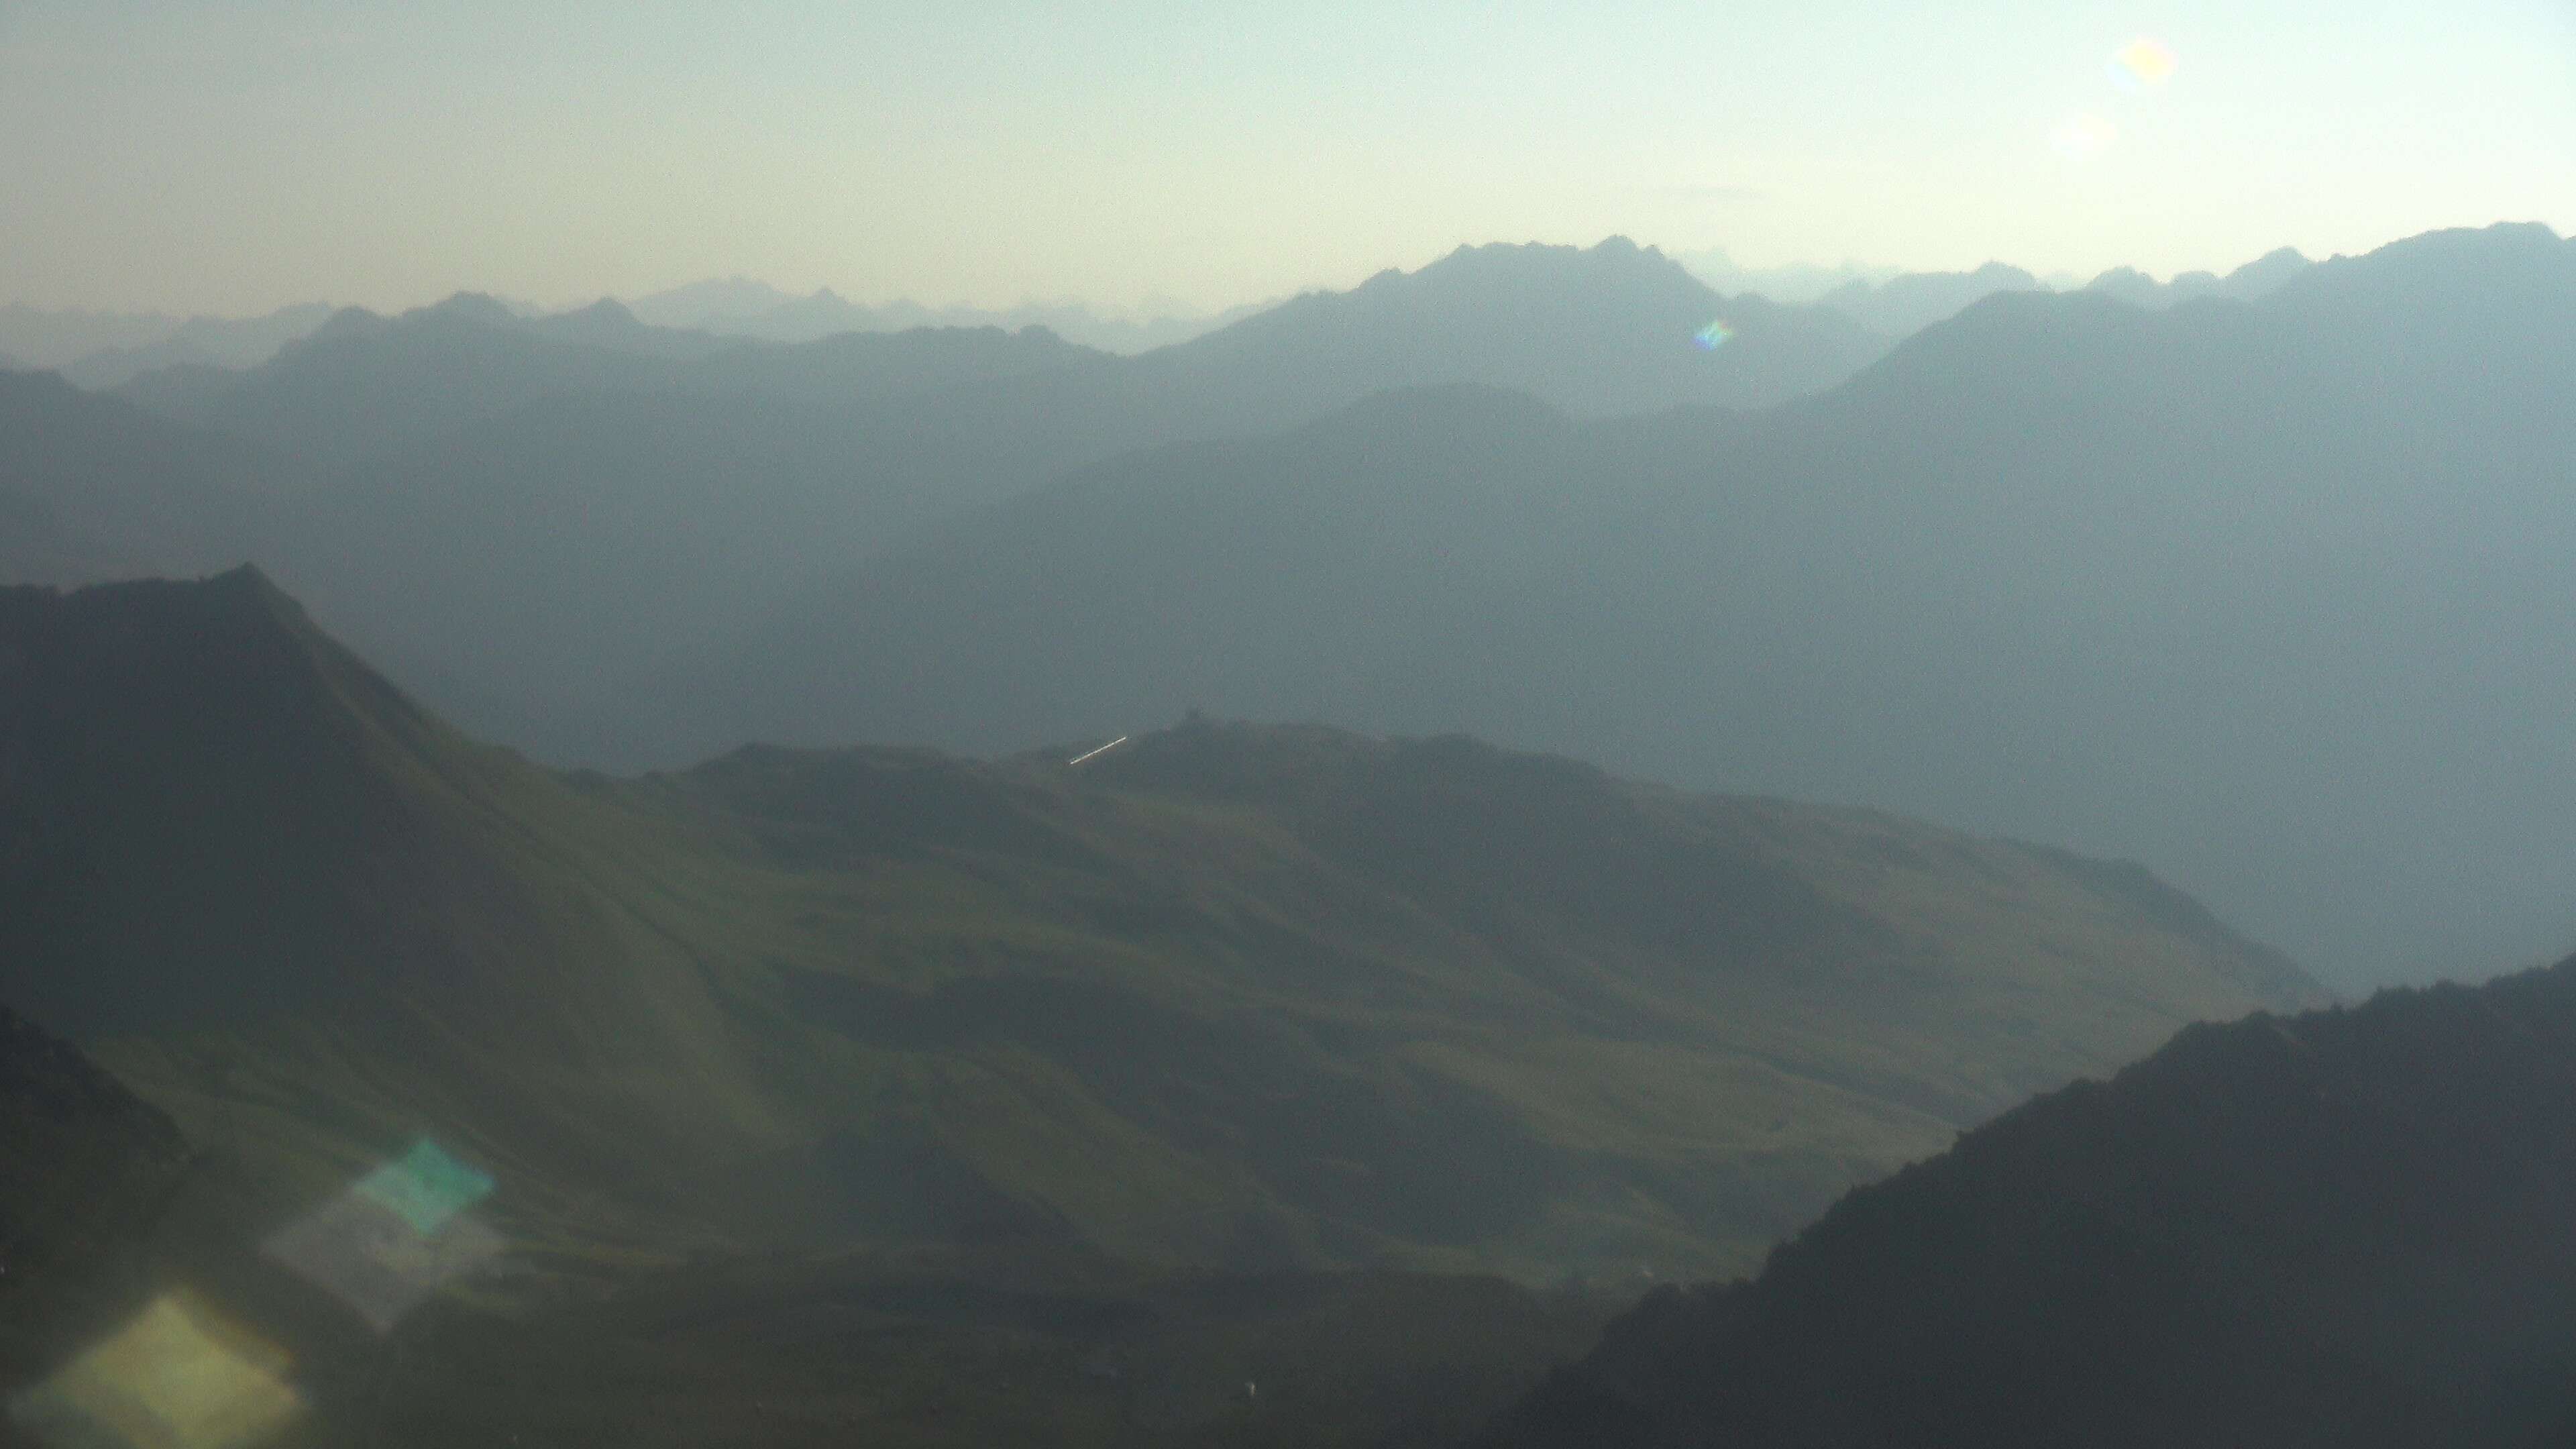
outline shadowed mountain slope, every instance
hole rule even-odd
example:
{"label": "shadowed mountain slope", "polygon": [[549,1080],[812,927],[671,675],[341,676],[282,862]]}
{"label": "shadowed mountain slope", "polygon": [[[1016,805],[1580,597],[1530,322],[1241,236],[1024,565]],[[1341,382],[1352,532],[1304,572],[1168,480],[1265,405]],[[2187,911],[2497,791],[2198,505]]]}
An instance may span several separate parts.
{"label": "shadowed mountain slope", "polygon": [[[251,443],[150,418],[116,399],[81,392],[53,374],[0,372],[0,494],[34,523],[27,533],[0,533],[0,583],[89,581],[119,573],[190,573],[232,566],[272,538],[278,523],[271,496],[290,487],[296,474]],[[12,562],[34,537],[51,537],[65,553],[48,576]]]}
{"label": "shadowed mountain slope", "polygon": [[453,734],[324,637],[257,575],[1,597],[0,995],[98,1043],[106,1060],[196,1134],[229,1144],[282,1192],[312,1190],[425,1134],[467,1150],[506,1184],[495,1204],[546,1266],[572,1273],[614,1244],[1055,1242],[1179,1265],[1487,1267],[1529,1277],[1737,1266],[1849,1183],[1920,1155],[2029,1092],[2123,1060],[2185,1021],[2314,999],[2304,975],[2116,872],[1870,814],[1675,794],[1460,740],[1386,744],[1326,731],[1187,724],[1069,769],[1059,755],[987,765],[908,751],[744,751],[694,771],[627,782],[551,775]]}
{"label": "shadowed mountain slope", "polygon": [[[1685,402],[1763,403],[1827,387],[1878,355],[1883,345],[1835,313],[1724,302],[1659,255],[1618,242],[1591,249],[1498,247],[1464,251],[1411,275],[1389,273],[1348,294],[1307,296],[1186,346],[1123,359],[1072,345],[1043,330],[958,329],[843,335],[790,347],[649,327],[614,302],[533,320],[472,294],[392,319],[348,310],[259,369],[178,369],[139,378],[119,395],[157,417],[125,416],[124,442],[20,457],[24,440],[0,431],[0,488],[48,505],[76,543],[27,548],[17,581],[61,580],[93,554],[113,573],[261,564],[372,657],[477,731],[570,763],[628,763],[630,729],[590,731],[614,683],[716,647],[859,560],[1101,460],[1180,441],[1273,432],[1402,384],[1479,382],[1524,388],[1580,412],[1649,412]],[[185,530],[186,556],[144,546],[161,519],[91,521],[61,506],[93,476],[135,494],[204,469],[184,456],[156,466],[135,454],[223,432],[292,506]],[[1736,334],[1711,352],[1693,338],[1722,316]],[[88,397],[56,408],[105,412],[108,400]]]}
{"label": "shadowed mountain slope", "polygon": [[0,1006],[0,1150],[0,1252],[9,1294],[20,1294],[52,1274],[88,1267],[86,1258],[141,1229],[159,1199],[176,1186],[189,1154],[174,1125],[69,1044]]}
{"label": "shadowed mountain slope", "polygon": [[1746,1284],[1654,1295],[1484,1442],[1497,1449],[1936,1444],[2141,1446],[2220,1442],[2296,1445],[2562,1445],[2576,1421],[2576,1138],[2576,961],[2482,987],[2389,993],[2358,1009],[2189,1029],[2147,1063],[2035,1102],[1968,1136],[1944,1156],[1852,1194]]}

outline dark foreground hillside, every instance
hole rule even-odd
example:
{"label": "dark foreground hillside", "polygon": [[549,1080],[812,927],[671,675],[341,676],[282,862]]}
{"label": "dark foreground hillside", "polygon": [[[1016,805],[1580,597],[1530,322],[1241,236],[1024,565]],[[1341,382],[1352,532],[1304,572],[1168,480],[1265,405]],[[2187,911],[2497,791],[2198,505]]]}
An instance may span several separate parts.
{"label": "dark foreground hillside", "polygon": [[1280,1274],[1241,1278],[1167,1274],[1063,1250],[704,1257],[679,1267],[631,1263],[612,1285],[573,1302],[516,1302],[492,1290],[511,1270],[487,1265],[440,1294],[399,1234],[359,1240],[347,1198],[278,1233],[230,1148],[192,1142],[70,1044],[0,1008],[0,1449],[307,1449],[504,1443],[616,1449],[745,1446],[1044,1444],[1067,1446],[1351,1446],[1355,1449],[1438,1449],[1588,1345],[1617,1304],[1606,1295],[1536,1292],[1494,1279],[1403,1274]]}
{"label": "dark foreground hillside", "polygon": [[2565,1445],[2576,1432],[2576,960],[2483,987],[2388,993],[2359,1008],[2188,1030],[2160,1054],[2105,1083],[2069,1087],[1968,1136],[1943,1157],[1852,1194],[1746,1285],[1657,1293],[1482,1442],[1487,1449],[1894,1446]]}
{"label": "dark foreground hillside", "polygon": [[150,1232],[189,1174],[189,1150],[173,1125],[71,1046],[0,1006],[0,1385],[21,1381],[52,1352],[90,1305],[99,1279],[125,1267],[135,1245]]}

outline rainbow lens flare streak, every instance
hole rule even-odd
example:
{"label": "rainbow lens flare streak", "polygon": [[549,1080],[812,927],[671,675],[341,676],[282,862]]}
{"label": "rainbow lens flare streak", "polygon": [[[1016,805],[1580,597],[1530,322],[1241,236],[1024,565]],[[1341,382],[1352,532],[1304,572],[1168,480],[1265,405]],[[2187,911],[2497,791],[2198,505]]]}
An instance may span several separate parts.
{"label": "rainbow lens flare streak", "polygon": [[1735,336],[1734,330],[1721,319],[1713,321],[1693,336],[1694,345],[1704,352],[1715,352]]}
{"label": "rainbow lens flare streak", "polygon": [[379,1333],[388,1333],[441,1285],[500,1258],[506,1244],[497,1232],[466,1211],[494,1191],[493,1178],[456,1160],[433,1142],[422,1141],[404,1158],[370,1173],[347,1192],[274,1235],[263,1246],[267,1255],[338,1297]]}
{"label": "rainbow lens flare streak", "polygon": [[401,1215],[410,1226],[423,1235],[434,1234],[447,1219],[489,1196],[496,1185],[491,1177],[458,1161],[431,1141],[423,1140],[404,1158],[379,1169],[361,1181],[353,1191]]}

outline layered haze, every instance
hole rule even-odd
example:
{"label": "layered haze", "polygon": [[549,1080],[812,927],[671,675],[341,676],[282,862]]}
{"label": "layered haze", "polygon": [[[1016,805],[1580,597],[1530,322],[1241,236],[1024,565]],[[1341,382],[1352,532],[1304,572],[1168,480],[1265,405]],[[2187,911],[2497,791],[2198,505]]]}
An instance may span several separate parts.
{"label": "layered haze", "polygon": [[0,0],[0,1445],[47,1449],[965,1449],[1884,1449],[1898,1445],[2563,1446],[2576,1440],[2576,768],[2576,12],[2561,0],[1685,5],[1672,0],[718,6],[703,0]]}
{"label": "layered haze", "polygon": [[[391,318],[350,310],[255,369],[165,368],[100,397],[39,377],[0,378],[21,428],[0,444],[18,576],[60,582],[261,561],[403,679],[474,727],[564,764],[679,764],[748,741],[898,741],[988,751],[1167,722],[1188,708],[1406,732],[1465,730],[1689,785],[1848,801],[2149,862],[2345,983],[2503,969],[2545,956],[2571,931],[2569,838],[2547,742],[2566,476],[2572,248],[2543,226],[2437,233],[2322,265],[2281,250],[2231,274],[2158,283],[2118,270],[2061,293],[2012,268],[1853,281],[1802,307],[1715,292],[1653,247],[1485,247],[1275,306],[1188,342],[1120,358],[1035,327],[856,332],[795,344],[652,326],[615,302],[539,317],[475,296]],[[1902,342],[1878,329],[1939,318]]]}

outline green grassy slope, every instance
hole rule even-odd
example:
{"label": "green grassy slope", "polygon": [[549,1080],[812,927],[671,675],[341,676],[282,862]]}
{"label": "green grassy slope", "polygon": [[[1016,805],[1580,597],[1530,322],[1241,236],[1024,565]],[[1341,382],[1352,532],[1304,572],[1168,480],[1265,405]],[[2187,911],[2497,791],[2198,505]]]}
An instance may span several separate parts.
{"label": "green grassy slope", "polygon": [[1321,730],[1185,724],[1070,770],[1060,756],[985,764],[898,750],[746,751],[690,772],[626,782],[551,774],[457,736],[311,628],[295,605],[248,571],[202,584],[0,594],[0,998],[80,1036],[202,1143],[241,1160],[287,1211],[427,1133],[489,1168],[523,1269],[593,1277],[739,1247],[1054,1245],[1175,1268],[1308,1269],[1362,1265],[1612,1281],[1736,1270],[1850,1184],[1927,1153],[2025,1094],[2135,1057],[2185,1022],[2315,999],[2299,971],[2116,869],[1865,813],[1681,795],[1461,740],[1383,743]]}

